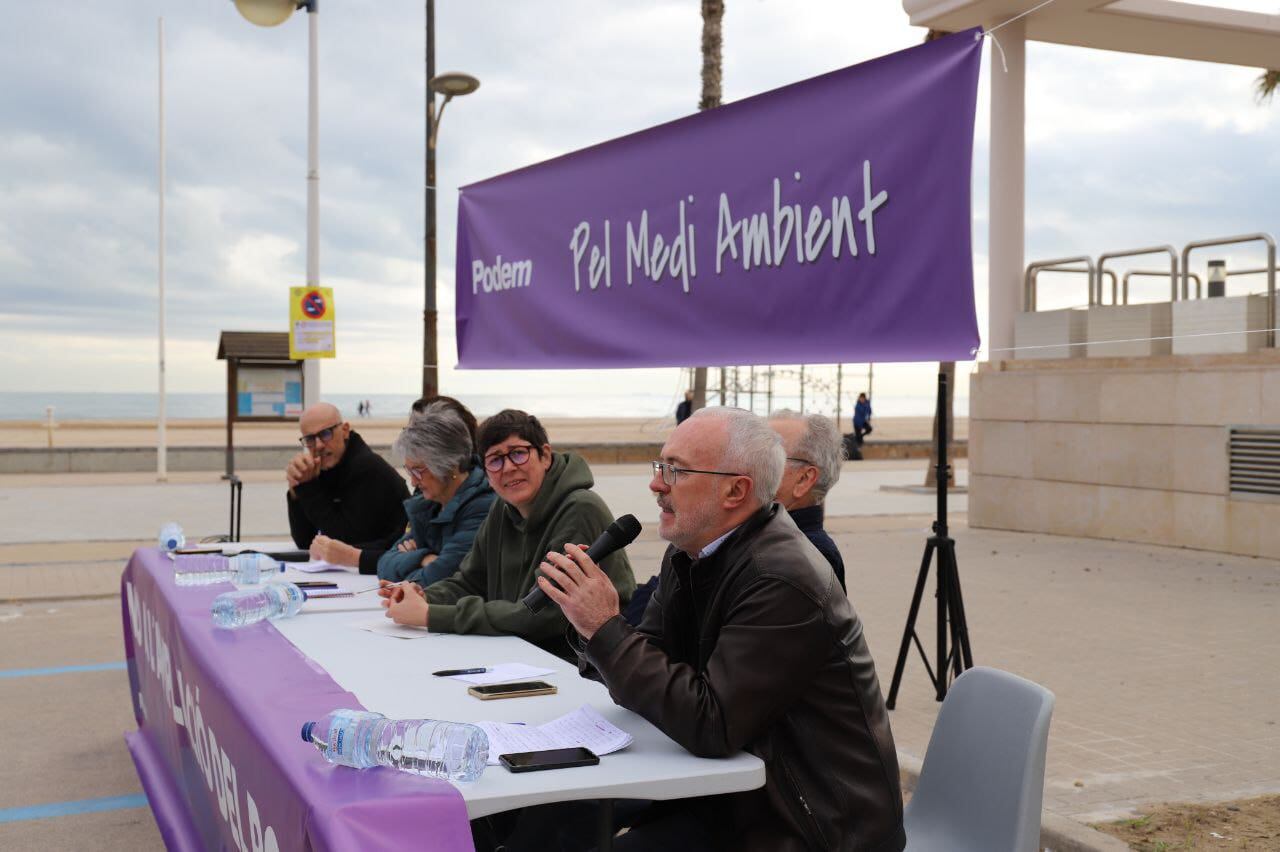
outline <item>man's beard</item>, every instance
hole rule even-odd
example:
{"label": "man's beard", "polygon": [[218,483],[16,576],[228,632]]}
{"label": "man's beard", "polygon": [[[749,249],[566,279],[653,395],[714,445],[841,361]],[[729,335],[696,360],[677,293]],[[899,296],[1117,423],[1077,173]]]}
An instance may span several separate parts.
{"label": "man's beard", "polygon": [[[671,517],[673,526],[668,534],[659,534],[668,542],[696,558],[697,553],[690,553],[687,546],[700,537],[702,532],[710,527],[715,516],[715,506],[703,503],[691,508],[681,509]],[[660,512],[663,503],[659,501]]]}

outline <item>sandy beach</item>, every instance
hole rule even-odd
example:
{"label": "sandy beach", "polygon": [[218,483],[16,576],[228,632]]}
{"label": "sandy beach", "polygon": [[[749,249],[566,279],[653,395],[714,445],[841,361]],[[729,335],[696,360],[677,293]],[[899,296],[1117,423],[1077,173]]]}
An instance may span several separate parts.
{"label": "sandy beach", "polygon": [[[552,443],[661,443],[675,426],[673,418],[552,418],[544,421]],[[89,447],[154,447],[158,438],[155,420],[103,420],[99,421],[74,421],[58,424],[52,432],[52,446],[62,448]],[[210,419],[170,420],[166,430],[166,440],[170,447],[225,447],[226,435],[225,421]],[[237,423],[234,430],[235,445],[239,447],[281,446],[291,444],[298,436],[296,423]],[[875,431],[869,440],[890,441],[923,440],[930,438],[932,419],[928,417],[874,418]],[[0,449],[44,448],[49,446],[50,436],[45,424],[39,421],[0,421]],[[390,445],[404,424],[401,418],[352,419],[352,426],[374,445]],[[955,421],[956,440],[967,439],[967,418],[957,417]],[[842,427],[850,428],[847,419]]]}

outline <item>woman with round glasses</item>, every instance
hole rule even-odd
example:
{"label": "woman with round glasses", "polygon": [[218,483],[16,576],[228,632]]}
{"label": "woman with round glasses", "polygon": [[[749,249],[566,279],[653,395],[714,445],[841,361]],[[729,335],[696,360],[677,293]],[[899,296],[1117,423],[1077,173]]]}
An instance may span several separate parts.
{"label": "woman with round glasses", "polygon": [[[425,626],[432,631],[492,635],[517,635],[565,658],[572,654],[564,637],[567,622],[557,606],[547,606],[535,615],[519,601],[535,586],[538,567],[549,551],[563,552],[566,543],[590,544],[615,520],[605,503],[592,489],[594,481],[586,461],[574,453],[553,453],[544,428],[535,416],[509,408],[483,422],[477,437],[477,446],[489,482],[497,496],[457,574],[422,589],[407,584],[381,589],[388,616],[398,623]],[[600,562],[625,603],[636,586],[627,554],[620,550]]]}
{"label": "woman with round glasses", "polygon": [[394,547],[377,560],[377,573],[381,579],[394,582],[408,581],[423,587],[454,574],[471,547],[477,531],[490,510],[494,495],[483,469],[474,455],[471,432],[461,416],[446,403],[437,401],[416,412],[393,446],[393,452],[404,460],[404,467],[418,492],[404,503],[409,522],[407,531]]}

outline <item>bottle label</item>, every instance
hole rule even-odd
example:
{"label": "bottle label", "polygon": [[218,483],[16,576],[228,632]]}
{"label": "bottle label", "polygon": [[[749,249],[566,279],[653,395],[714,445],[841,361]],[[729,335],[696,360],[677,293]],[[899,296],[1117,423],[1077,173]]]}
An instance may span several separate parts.
{"label": "bottle label", "polygon": [[345,730],[341,728],[338,729],[336,740],[336,750],[337,754],[342,755],[343,753],[343,745]]}

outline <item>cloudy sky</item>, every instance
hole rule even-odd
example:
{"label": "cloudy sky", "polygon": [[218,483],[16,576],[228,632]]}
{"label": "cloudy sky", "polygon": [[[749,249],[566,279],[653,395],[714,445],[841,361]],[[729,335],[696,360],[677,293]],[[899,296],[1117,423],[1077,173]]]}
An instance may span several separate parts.
{"label": "cloudy sky", "polygon": [[[140,0],[76,4],[0,2],[0,391],[69,390],[148,391],[156,382],[156,29],[162,15],[166,32],[169,390],[219,391],[225,374],[214,358],[219,329],[285,329],[288,286],[305,283],[306,37],[303,14],[272,30],[253,27],[224,1]],[[1280,104],[1259,106],[1251,93],[1257,70],[1032,44],[1028,48],[1028,260],[1260,230],[1280,232]],[[443,361],[453,362],[452,272],[456,187],[693,112],[700,94],[700,15],[697,0],[624,4],[559,0],[437,0],[437,71],[464,70],[482,79],[480,91],[450,104],[439,136],[440,329]],[[419,383],[423,262],[423,3],[403,0],[324,0],[320,21],[321,277],[337,293],[341,357],[324,365],[324,389],[352,393],[415,393]],[[917,44],[924,32],[910,27],[898,1],[729,0],[725,18],[724,89],[727,102]],[[630,387],[665,394],[680,382],[675,369],[575,374],[446,371],[441,385],[459,393]],[[985,330],[987,109],[988,56],[983,62],[974,168],[974,262],[980,322]],[[883,392],[929,393],[931,366],[876,367]],[[1066,282],[1046,288],[1042,308],[1083,303],[1083,285]],[[1163,285],[1152,279],[1134,294],[1157,299]],[[1237,251],[1230,262],[1260,265],[1261,257]]]}

